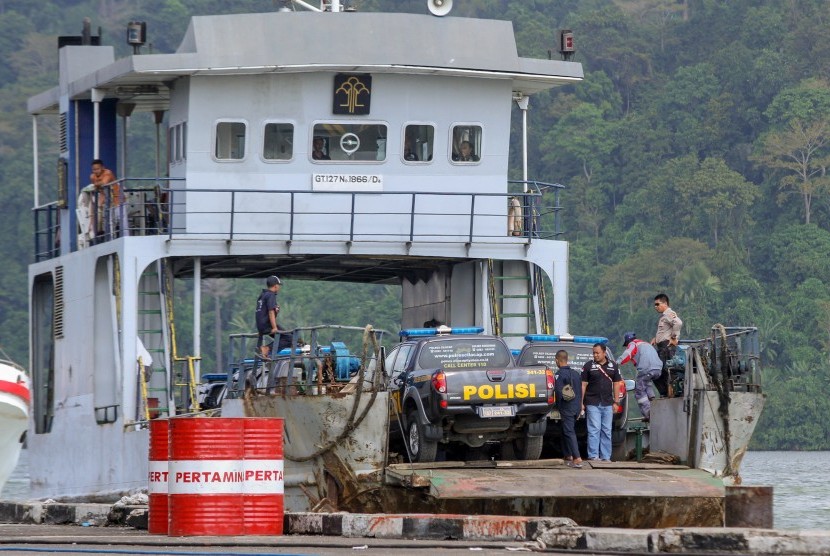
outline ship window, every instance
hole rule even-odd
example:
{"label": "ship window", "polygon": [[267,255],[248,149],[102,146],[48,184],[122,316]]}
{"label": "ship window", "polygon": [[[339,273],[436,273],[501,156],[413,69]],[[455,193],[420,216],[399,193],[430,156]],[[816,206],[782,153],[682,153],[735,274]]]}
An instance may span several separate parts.
{"label": "ship window", "polygon": [[177,149],[178,161],[183,161],[187,159],[186,153],[187,131],[187,122],[183,122],[178,125],[179,129],[179,135],[177,143]]}
{"label": "ship window", "polygon": [[453,127],[452,138],[452,149],[451,158],[453,162],[462,164],[479,162],[482,150],[482,128],[478,125],[457,125]]}
{"label": "ship window", "polygon": [[293,136],[294,128],[293,124],[287,123],[267,123],[264,128],[263,152],[262,155],[263,159],[268,161],[283,160],[290,160],[293,155]]}
{"label": "ship window", "polygon": [[219,122],[216,126],[216,134],[215,157],[218,160],[239,160],[245,157],[246,124],[243,122]]}
{"label": "ship window", "polygon": [[348,161],[362,162],[375,161],[384,161],[386,157],[387,126],[383,124],[375,124],[367,123],[351,124],[339,122],[314,124],[309,153],[309,158],[316,162],[335,161],[339,162]]}
{"label": "ship window", "polygon": [[405,126],[404,136],[402,146],[401,155],[405,162],[427,162],[432,161],[433,156],[434,136],[435,127],[431,125],[419,125],[414,124]]}
{"label": "ship window", "polygon": [[171,164],[183,162],[186,157],[186,123],[184,122],[170,127],[168,131],[169,161]]}
{"label": "ship window", "polygon": [[176,134],[177,130],[176,130],[175,126],[168,128],[168,164],[174,163],[175,159],[175,152]]}

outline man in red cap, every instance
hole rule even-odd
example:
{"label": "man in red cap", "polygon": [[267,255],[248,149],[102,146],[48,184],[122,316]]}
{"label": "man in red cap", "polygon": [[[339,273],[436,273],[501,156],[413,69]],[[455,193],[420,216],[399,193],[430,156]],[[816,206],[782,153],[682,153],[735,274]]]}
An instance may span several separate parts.
{"label": "man in red cap", "polygon": [[651,401],[654,397],[652,382],[660,377],[663,365],[655,348],[651,344],[636,338],[635,332],[629,332],[624,335],[623,345],[627,347],[616,363],[620,366],[632,361],[638,370],[635,380],[635,398],[643,416],[643,421],[648,422],[650,418],[650,409]]}

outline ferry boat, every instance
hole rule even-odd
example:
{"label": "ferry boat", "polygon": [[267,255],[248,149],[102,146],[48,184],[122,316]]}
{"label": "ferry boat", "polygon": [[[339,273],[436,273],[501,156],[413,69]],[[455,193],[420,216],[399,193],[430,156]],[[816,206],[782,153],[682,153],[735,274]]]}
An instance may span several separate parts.
{"label": "ferry boat", "polygon": [[[400,285],[402,294],[401,325],[409,329],[433,321],[455,326],[478,324],[518,348],[528,333],[568,333],[568,244],[559,236],[559,185],[528,179],[525,162],[522,181],[508,180],[511,127],[516,119],[526,135],[526,114],[534,94],[583,80],[582,65],[567,59],[573,51],[570,33],[560,33],[562,60],[519,57],[511,22],[447,16],[449,1],[430,0],[432,14],[352,13],[333,0],[313,10],[193,17],[176,53],[141,54],[147,28],[132,22],[127,35],[135,54],[120,59],[90,33],[60,39],[60,85],[28,99],[38,162],[38,128],[57,119],[59,199],[36,206],[36,259],[29,269],[31,364],[34,391],[29,439],[32,495],[55,497],[105,496],[147,487],[148,419],[199,411],[201,280],[207,278],[303,279]],[[373,348],[350,390],[307,389],[302,396],[279,396],[266,381],[266,396],[226,396],[221,415],[272,415],[286,419],[286,509],[445,509],[456,507],[385,489],[404,475],[387,466],[390,395],[377,370],[381,353]],[[156,175],[133,177],[129,120],[142,112],[152,113],[156,127]],[[171,286],[180,278],[192,278],[194,346],[186,354],[176,340]],[[540,504],[506,489],[502,505],[490,511],[539,511]],[[120,177],[116,182],[89,186],[89,168],[100,159]],[[225,374],[229,391],[244,380]],[[485,506],[493,495],[476,495]]]}
{"label": "ferry boat", "polygon": [[30,387],[28,377],[24,369],[10,361],[0,361],[0,492],[16,467],[21,451],[25,443],[29,420]]}

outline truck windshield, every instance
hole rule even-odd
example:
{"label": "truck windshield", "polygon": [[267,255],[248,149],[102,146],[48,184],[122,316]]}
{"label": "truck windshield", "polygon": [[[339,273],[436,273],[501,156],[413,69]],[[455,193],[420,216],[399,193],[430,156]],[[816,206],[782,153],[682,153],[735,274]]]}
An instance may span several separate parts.
{"label": "truck windshield", "polygon": [[489,367],[505,367],[510,365],[511,356],[505,344],[492,338],[450,338],[441,340],[436,340],[426,343],[420,353],[418,363],[419,367],[423,369],[441,368],[448,369],[482,368]]}
{"label": "truck windshield", "polygon": [[[568,356],[569,364],[572,368],[579,369],[588,361],[592,361],[592,345],[588,344],[576,346],[577,345],[536,345],[526,348],[522,353],[518,363],[520,366],[545,365],[552,369],[556,369],[555,356],[556,352],[562,349],[568,352]],[[611,355],[609,352],[609,359]]]}

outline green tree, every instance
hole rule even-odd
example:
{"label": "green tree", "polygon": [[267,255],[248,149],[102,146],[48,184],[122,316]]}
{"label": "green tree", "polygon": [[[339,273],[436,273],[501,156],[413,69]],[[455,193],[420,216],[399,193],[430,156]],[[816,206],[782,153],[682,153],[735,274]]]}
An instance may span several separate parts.
{"label": "green tree", "polygon": [[771,233],[768,239],[759,245],[755,255],[756,265],[763,279],[768,280],[777,286],[773,291],[776,295],[792,291],[800,284],[812,277],[830,277],[830,259],[827,255],[830,251],[830,233],[814,224],[794,224],[777,229]]}
{"label": "green tree", "polygon": [[769,171],[777,182],[780,192],[778,200],[781,204],[793,193],[801,197],[804,223],[810,224],[815,196],[825,196],[830,190],[830,178],[827,174],[827,168],[830,163],[830,84],[820,79],[807,79],[796,86],[784,89],[775,97],[765,112],[773,127],[760,138],[754,160]]}
{"label": "green tree", "polygon": [[827,169],[830,164],[830,154],[827,149],[830,145],[830,117],[816,121],[808,122],[797,120],[791,121],[786,129],[768,134],[761,140],[761,152],[754,158],[765,167],[784,172],[778,182],[781,193],[779,203],[784,201],[791,193],[799,194],[802,204],[805,224],[810,224],[814,197],[830,193],[830,177],[827,173]]}

